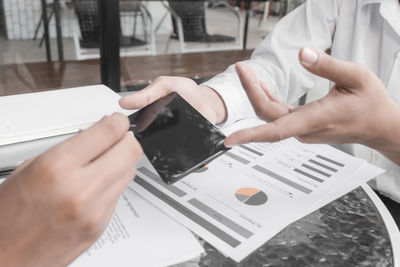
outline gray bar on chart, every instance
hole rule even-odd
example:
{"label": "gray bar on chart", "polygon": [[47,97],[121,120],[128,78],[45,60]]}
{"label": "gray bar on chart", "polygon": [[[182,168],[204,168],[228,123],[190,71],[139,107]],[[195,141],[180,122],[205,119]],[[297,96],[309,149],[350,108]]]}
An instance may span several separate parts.
{"label": "gray bar on chart", "polygon": [[309,189],[286,178],[282,176],[264,168],[258,165],[254,165],[253,168],[275,179],[281,182],[298,190],[304,193],[308,194],[312,192],[313,191]]}
{"label": "gray bar on chart", "polygon": [[253,233],[221,214],[198,200],[194,198],[193,198],[188,201],[188,202],[206,214],[215,219],[238,234],[245,238],[250,238],[253,234]]}
{"label": "gray bar on chart", "polygon": [[225,155],[240,162],[244,164],[247,164],[251,162],[249,161],[248,160],[241,157],[228,151],[224,153],[226,154]]}
{"label": "gray bar on chart", "polygon": [[162,182],[160,177],[156,174],[147,168],[145,167],[141,167],[137,169],[148,177],[164,187],[165,188],[179,197],[182,197],[186,195],[186,192],[173,185],[169,185]]}
{"label": "gray bar on chart", "polygon": [[320,155],[317,155],[317,157],[326,161],[334,164],[338,166],[342,167],[346,166],[344,164],[331,159],[325,157]]}
{"label": "gray bar on chart", "polygon": [[324,180],[317,177],[313,175],[303,171],[299,169],[295,168],[294,171],[301,174],[314,180],[318,182],[322,183]]}
{"label": "gray bar on chart", "polygon": [[263,156],[264,154],[247,146],[243,145],[239,145],[239,147],[243,147],[242,148],[247,150],[259,156]]}
{"label": "gray bar on chart", "polygon": [[232,247],[236,247],[241,244],[241,242],[228,234],[208,221],[181,204],[169,196],[162,192],[139,176],[137,174],[133,181],[138,184],[155,196],[179,212],[186,217],[205,229],[226,243]]}
{"label": "gray bar on chart", "polygon": [[310,159],[309,162],[310,162],[326,169],[334,172],[337,172],[338,170],[332,167],[331,167],[319,162],[312,159]]}
{"label": "gray bar on chart", "polygon": [[332,176],[331,175],[318,169],[313,167],[306,164],[302,164],[302,166],[306,168],[322,175],[328,177]]}

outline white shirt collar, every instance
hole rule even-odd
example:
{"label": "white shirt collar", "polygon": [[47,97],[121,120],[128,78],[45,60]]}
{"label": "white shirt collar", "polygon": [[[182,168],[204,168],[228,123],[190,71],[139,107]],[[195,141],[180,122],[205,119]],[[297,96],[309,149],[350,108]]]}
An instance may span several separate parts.
{"label": "white shirt collar", "polygon": [[396,32],[400,35],[400,4],[398,0],[363,0],[361,6],[363,6],[371,4],[380,4],[380,10],[379,8],[380,13],[385,20],[391,25]]}
{"label": "white shirt collar", "polygon": [[400,4],[398,0],[383,0],[380,7],[380,12],[381,14],[385,19],[393,28],[400,36]]}

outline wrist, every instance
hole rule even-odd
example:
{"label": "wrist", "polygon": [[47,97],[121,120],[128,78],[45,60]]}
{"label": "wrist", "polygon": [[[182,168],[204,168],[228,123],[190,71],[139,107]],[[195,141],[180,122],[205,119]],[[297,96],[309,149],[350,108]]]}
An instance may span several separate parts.
{"label": "wrist", "polygon": [[365,144],[379,151],[384,154],[400,154],[400,106],[394,102],[390,104],[390,108],[386,110],[382,115],[375,118],[376,122],[377,122],[376,126],[377,130],[376,137]]}
{"label": "wrist", "polygon": [[216,120],[216,124],[219,124],[225,122],[227,118],[227,109],[224,101],[218,92],[216,91],[212,88],[204,85],[200,85],[201,89],[205,92],[207,96],[207,100],[209,101],[209,105],[215,113]]}

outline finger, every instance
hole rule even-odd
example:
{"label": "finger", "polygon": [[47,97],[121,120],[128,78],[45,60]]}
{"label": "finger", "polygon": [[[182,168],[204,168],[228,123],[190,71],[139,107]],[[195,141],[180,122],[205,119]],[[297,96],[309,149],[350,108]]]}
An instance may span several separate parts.
{"label": "finger", "polygon": [[262,89],[260,85],[258,77],[255,73],[250,67],[243,63],[238,62],[235,66],[236,70],[242,85],[245,90],[248,97],[253,107],[257,114],[257,115],[262,114],[265,106],[269,100],[269,99]]}
{"label": "finger", "polygon": [[336,84],[341,87],[354,88],[359,87],[364,82],[365,78],[369,76],[368,73],[368,69],[359,64],[351,62],[342,61],[334,58],[322,52],[309,47],[303,47],[299,53],[299,59],[302,66],[312,73],[321,77],[328,79]]}
{"label": "finger", "polygon": [[116,113],[105,117],[88,129],[78,134],[53,148],[43,155],[45,157],[62,159],[63,163],[64,164],[76,166],[84,166],[105,152],[122,138],[129,128],[129,122],[127,117],[119,113]]}
{"label": "finger", "polygon": [[259,82],[261,87],[270,100],[275,102],[284,104],[285,102],[281,97],[271,92],[271,91],[265,83],[266,82],[264,82],[260,80]]}
{"label": "finger", "polygon": [[132,132],[127,132],[122,139],[106,152],[85,168],[85,175],[90,178],[90,181],[96,180],[95,190],[102,194],[107,188],[118,182],[119,178],[128,171],[134,171],[136,163],[142,154],[142,150],[138,142],[133,136]]}
{"label": "finger", "polygon": [[22,164],[17,167],[13,173],[17,173],[21,171],[27,167],[36,157],[32,157],[34,158],[30,158],[22,162]]}
{"label": "finger", "polygon": [[285,105],[272,101],[269,98],[261,86],[262,86],[256,75],[252,69],[243,63],[236,63],[236,70],[243,86],[257,116],[264,120],[269,121],[274,120],[288,113],[289,112]]}
{"label": "finger", "polygon": [[173,91],[173,83],[172,79],[164,77],[159,77],[153,82],[145,88],[135,93],[120,99],[119,103],[122,108],[129,109],[139,109],[144,107],[152,103],[162,97],[167,95]]}
{"label": "finger", "polygon": [[252,128],[241,130],[230,135],[224,141],[225,146],[230,147],[240,144],[255,142],[276,142],[294,136],[301,136],[322,130],[325,124],[321,123],[323,119],[319,101],[316,101],[301,108],[270,123]]}
{"label": "finger", "polygon": [[261,87],[264,91],[270,100],[278,103],[283,105],[285,107],[290,111],[294,109],[294,107],[293,106],[288,104],[278,95],[273,93],[263,81],[260,81],[260,85]]}

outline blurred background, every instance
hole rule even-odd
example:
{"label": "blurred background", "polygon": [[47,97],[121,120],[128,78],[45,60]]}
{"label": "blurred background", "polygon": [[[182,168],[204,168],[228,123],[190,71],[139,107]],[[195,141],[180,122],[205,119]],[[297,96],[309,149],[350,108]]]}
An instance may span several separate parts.
{"label": "blurred background", "polygon": [[172,1],[109,0],[107,5],[112,3],[118,5],[118,25],[113,25],[108,17],[101,13],[100,0],[0,0],[0,95],[7,95],[15,93],[54,89],[101,83],[104,69],[117,69],[109,64],[101,70],[100,49],[102,42],[112,46],[117,37],[120,49],[119,72],[120,84],[114,86],[116,91],[125,91],[141,89],[159,75],[176,75],[188,77],[200,82],[222,71],[230,64],[249,57],[252,51],[274,27],[277,22],[288,13],[305,1],[297,0],[239,1],[241,0]]}

